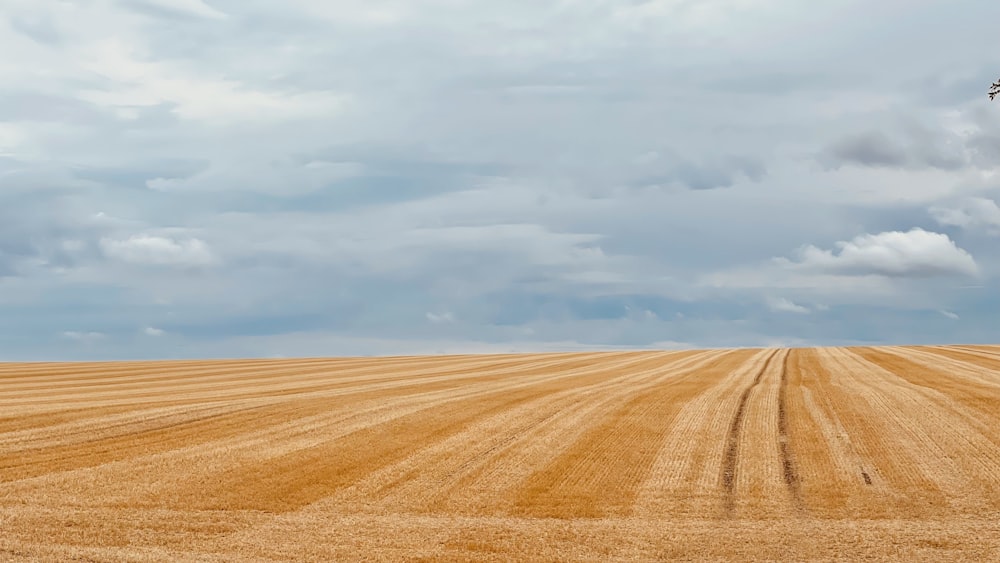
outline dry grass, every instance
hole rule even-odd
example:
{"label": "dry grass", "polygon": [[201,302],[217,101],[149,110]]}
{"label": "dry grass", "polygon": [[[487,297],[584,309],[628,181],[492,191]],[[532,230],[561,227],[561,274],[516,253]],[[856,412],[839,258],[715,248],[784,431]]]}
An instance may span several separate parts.
{"label": "dry grass", "polygon": [[0,364],[0,560],[191,561],[274,560],[748,560],[1000,560],[1000,348],[955,346],[515,355],[364,359],[329,359],[81,364]]}

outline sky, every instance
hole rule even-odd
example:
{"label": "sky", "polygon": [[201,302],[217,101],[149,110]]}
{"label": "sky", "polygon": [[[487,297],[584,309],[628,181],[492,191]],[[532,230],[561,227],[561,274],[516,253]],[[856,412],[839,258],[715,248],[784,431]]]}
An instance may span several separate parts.
{"label": "sky", "polygon": [[602,349],[958,343],[1000,343],[1000,103],[985,93],[1000,74],[996,0],[823,0],[463,0],[0,0],[0,293],[0,360],[51,360],[378,355]]}

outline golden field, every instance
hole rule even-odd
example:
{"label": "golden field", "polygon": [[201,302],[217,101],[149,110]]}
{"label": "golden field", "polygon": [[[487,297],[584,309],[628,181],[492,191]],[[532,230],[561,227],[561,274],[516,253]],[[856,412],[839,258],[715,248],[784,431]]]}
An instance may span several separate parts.
{"label": "golden field", "polygon": [[1000,560],[1000,347],[950,346],[630,352],[334,359],[0,364],[0,561],[589,560]]}

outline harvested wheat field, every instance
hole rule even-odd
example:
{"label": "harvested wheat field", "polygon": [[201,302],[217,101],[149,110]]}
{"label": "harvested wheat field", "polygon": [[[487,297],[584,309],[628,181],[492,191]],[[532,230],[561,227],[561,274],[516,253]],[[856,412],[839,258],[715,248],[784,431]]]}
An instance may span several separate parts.
{"label": "harvested wheat field", "polygon": [[0,365],[0,560],[148,561],[317,560],[886,560],[1000,560],[1000,347],[950,346],[582,353],[431,357]]}

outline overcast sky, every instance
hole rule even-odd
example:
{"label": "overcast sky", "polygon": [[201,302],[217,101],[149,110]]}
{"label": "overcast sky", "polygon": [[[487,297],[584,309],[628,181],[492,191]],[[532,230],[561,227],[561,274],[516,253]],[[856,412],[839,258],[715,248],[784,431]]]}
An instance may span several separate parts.
{"label": "overcast sky", "polygon": [[1000,100],[990,104],[985,91],[1000,74],[997,0],[820,0],[462,0],[0,0],[0,356],[3,360],[401,354],[589,349],[979,342],[1000,343]]}

